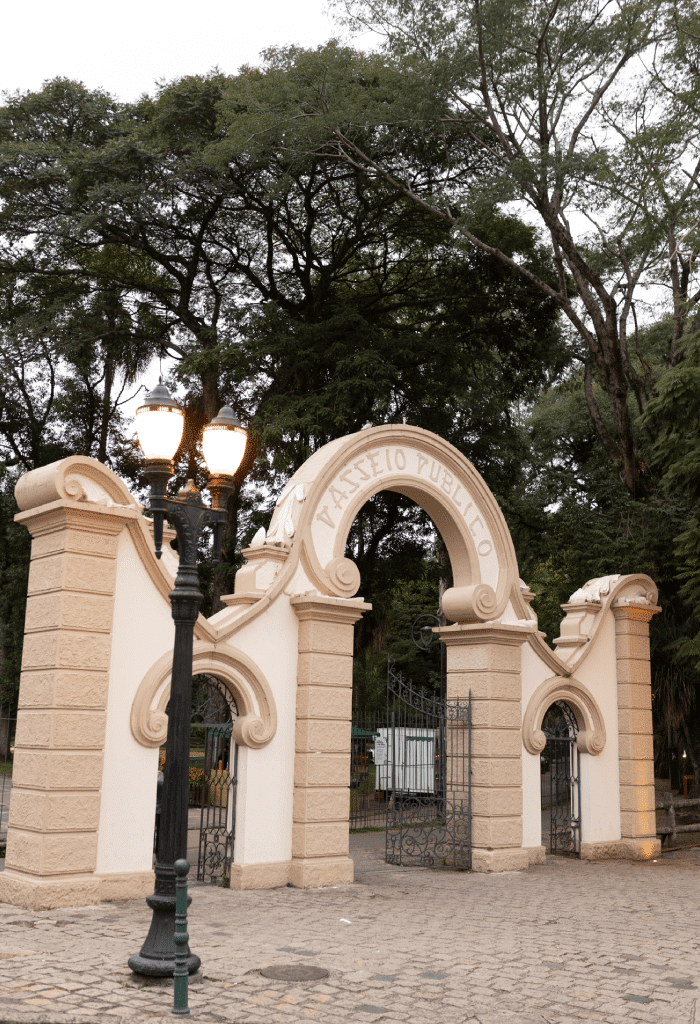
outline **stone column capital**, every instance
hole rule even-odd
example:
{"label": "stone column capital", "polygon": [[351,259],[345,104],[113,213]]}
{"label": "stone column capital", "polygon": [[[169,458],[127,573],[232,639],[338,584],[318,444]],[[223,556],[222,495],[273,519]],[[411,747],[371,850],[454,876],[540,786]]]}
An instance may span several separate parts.
{"label": "stone column capital", "polygon": [[533,631],[532,627],[509,623],[493,622],[488,623],[460,624],[443,627],[436,627],[434,631],[438,634],[447,647],[480,645],[486,643],[496,643],[500,645],[519,646],[526,642]]}
{"label": "stone column capital", "polygon": [[306,595],[293,596],[290,603],[300,621],[313,620],[351,625],[358,621],[365,612],[371,610],[372,606],[361,598],[347,599],[318,595]]}
{"label": "stone column capital", "polygon": [[636,621],[649,622],[651,618],[662,610],[659,605],[635,604],[628,603],[624,602],[614,602],[611,608],[614,617],[616,621]]}
{"label": "stone column capital", "polygon": [[48,504],[30,509],[15,515],[15,521],[25,526],[33,537],[45,536],[65,530],[79,530],[85,532],[112,535],[118,535],[127,523],[138,518],[139,512],[134,508],[114,506],[68,500],[58,500]]}

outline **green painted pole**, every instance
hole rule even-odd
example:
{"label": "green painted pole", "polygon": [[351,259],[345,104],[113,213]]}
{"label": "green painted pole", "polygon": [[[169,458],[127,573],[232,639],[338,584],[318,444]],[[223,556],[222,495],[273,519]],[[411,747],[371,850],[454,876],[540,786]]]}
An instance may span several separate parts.
{"label": "green painted pole", "polygon": [[174,984],[174,1003],[172,1013],[176,1015],[189,1015],[188,996],[188,986],[189,972],[188,968],[189,938],[187,930],[187,877],[190,865],[186,859],[178,859],[174,864],[174,870],[176,877],[175,918],[174,943],[175,947]]}

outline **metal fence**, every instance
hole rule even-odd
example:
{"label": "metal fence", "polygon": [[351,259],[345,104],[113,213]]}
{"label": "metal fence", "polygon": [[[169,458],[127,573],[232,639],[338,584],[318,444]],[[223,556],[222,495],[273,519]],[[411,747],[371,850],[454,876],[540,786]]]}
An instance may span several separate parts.
{"label": "metal fence", "polygon": [[351,742],[350,819],[350,830],[373,829],[384,830],[386,820],[388,795],[385,787],[380,789],[375,766],[375,742],[379,736],[386,735],[387,716],[385,711],[365,713],[354,711],[352,719]]}
{"label": "metal fence", "polygon": [[8,826],[10,795],[12,788],[12,770],[16,721],[16,713],[13,709],[0,707],[0,847],[4,847],[6,842]]}

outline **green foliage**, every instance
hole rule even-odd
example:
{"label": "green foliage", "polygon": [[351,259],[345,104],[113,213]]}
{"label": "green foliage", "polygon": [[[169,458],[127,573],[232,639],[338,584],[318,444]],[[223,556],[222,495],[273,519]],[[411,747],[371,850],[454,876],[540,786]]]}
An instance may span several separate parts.
{"label": "green foliage", "polygon": [[[192,437],[225,399],[252,425],[261,454],[249,484],[231,502],[225,562],[216,572],[203,560],[204,612],[214,609],[219,593],[230,591],[240,559],[237,543],[267,521],[271,496],[312,451],[329,440],[371,423],[409,421],[448,437],[503,491],[519,469],[521,435],[509,412],[515,403],[529,403],[570,359],[557,327],[554,305],[519,275],[487,254],[470,250],[446,228],[382,181],[312,150],[293,133],[270,131],[285,103],[306,109],[322,70],[334,102],[341,102],[379,153],[415,164],[417,184],[428,198],[443,184],[458,151],[462,172],[475,179],[486,167],[468,140],[445,133],[438,143],[406,123],[385,124],[387,103],[397,116],[410,105],[399,70],[389,61],[332,45],[317,51],[272,51],[264,69],[180,79],[127,106],[61,79],[34,93],[12,97],[0,111],[0,233],[5,242],[0,261],[7,301],[0,318],[9,356],[0,382],[0,441],[25,470],[72,452],[98,456],[136,483],[140,462],[123,432],[118,402],[157,351],[176,358],[171,380],[181,388]],[[376,500],[353,537],[367,595],[377,606],[359,647],[385,653],[385,634],[398,576],[406,587],[423,575],[434,535],[417,514],[392,496]],[[532,230],[511,215],[483,210],[482,232],[521,263],[554,281],[556,273]],[[178,458],[178,474],[206,482],[200,451],[186,439]]]}
{"label": "green foliage", "polygon": [[[382,128],[390,137],[419,132],[429,148],[447,138],[451,158],[439,190],[426,191],[419,160],[413,151],[402,161],[376,147],[378,121],[357,116],[334,88],[324,89],[325,76],[334,83],[343,59],[327,50],[325,71],[311,69],[305,104],[295,109],[280,96],[280,146],[295,133],[306,133],[308,144],[375,175],[482,250],[503,261],[554,300],[574,330],[589,375],[595,375],[610,415],[604,416],[592,388],[583,392],[596,434],[633,498],[654,491],[647,464],[640,453],[636,414],[655,393],[655,377],[646,366],[641,373],[631,353],[639,288],[664,278],[670,285],[673,314],[666,322],[665,359],[673,367],[682,357],[685,336],[696,328],[699,293],[688,286],[698,254],[698,179],[686,169],[698,165],[698,135],[686,127],[697,119],[697,9],[690,3],[623,1],[613,6],[602,0],[565,0],[554,5],[544,0],[500,0],[486,4],[460,0],[447,6],[410,0],[334,0],[343,23],[364,33],[369,27],[383,36],[396,94],[404,92],[402,103],[385,102]],[[516,201],[526,204],[538,221],[559,273],[556,283],[512,259],[505,248],[487,238],[480,223],[484,213]]]}
{"label": "green foliage", "polygon": [[[202,568],[206,613],[232,585],[243,542],[267,519],[279,487],[318,446],[366,424],[408,421],[446,437],[476,465],[503,508],[549,642],[559,634],[560,604],[590,577],[645,571],[659,584],[664,613],[652,623],[656,719],[659,730],[697,730],[696,682],[700,659],[700,524],[694,510],[700,488],[697,294],[693,290],[699,192],[683,170],[698,148],[689,113],[697,110],[696,10],[682,2],[670,21],[663,3],[568,1],[555,5],[509,0],[483,5],[351,0],[338,5],[387,29],[387,51],[363,54],[334,42],[310,52],[296,47],[268,51],[260,67],[179,79],[128,106],[61,78],[0,107],[0,449],[5,462],[24,471],[74,452],[100,457],[136,483],[141,462],[124,433],[118,403],[157,353],[170,356],[170,381],[181,393],[192,432],[229,400],[257,435],[258,461],[231,503],[225,564]],[[355,700],[366,711],[382,707],[388,655],[417,683],[435,688],[439,679],[439,644],[420,655],[409,640],[416,615],[437,612],[439,588],[451,584],[446,556],[424,514],[395,493],[381,493],[360,510],[347,549],[360,568],[363,594],[374,606],[356,627]],[[9,477],[5,477],[0,518],[0,628],[3,632],[2,700],[16,697],[29,540],[13,522]],[[636,330],[637,283],[669,273],[670,307],[652,328]],[[178,473],[206,479],[199,452],[189,441],[179,453]],[[513,215],[512,199],[527,203],[538,218],[541,234]],[[622,77],[651,43],[659,45],[637,77]],[[557,310],[569,319],[570,336],[563,336]]]}
{"label": "green foliage", "polygon": [[662,370],[663,332],[652,329],[640,336],[640,357],[659,368],[659,393],[645,411],[649,431],[657,438],[654,445],[644,440],[639,421],[635,425],[645,457],[654,462],[654,475],[663,480],[641,501],[630,498],[616,478],[585,414],[582,374],[573,374],[547,390],[533,407],[527,419],[530,451],[520,485],[506,496],[504,510],[512,532],[522,576],[537,595],[533,605],[550,644],[559,635],[562,613],[558,606],[589,579],[612,574],[646,573],[657,583],[662,611],[651,622],[652,681],[657,771],[661,774],[668,770],[667,752],[679,743],[697,745],[700,735],[700,658],[698,602],[700,595],[700,536],[695,509],[698,485],[696,451],[700,428],[693,382],[694,348],[689,348],[686,363]]}
{"label": "green foliage", "polygon": [[417,651],[411,640],[411,626],[417,616],[424,613],[437,614],[439,585],[451,585],[449,565],[441,545],[436,550],[433,524],[425,513],[406,498],[393,492],[380,492],[362,507],[352,527],[348,541],[347,555],[358,565],[362,580],[360,592],[373,608],[356,624],[353,702],[361,711],[377,711],[386,707],[386,674],[388,657],[418,685],[434,688],[439,685],[439,644],[435,643],[428,654]]}
{"label": "green foliage", "polygon": [[28,581],[30,538],[26,529],[16,526],[12,520],[18,510],[12,494],[14,479],[6,472],[0,478],[0,707],[16,709],[18,699]]}
{"label": "green foliage", "polygon": [[688,343],[685,361],[661,378],[656,398],[648,405],[645,415],[656,434],[652,457],[662,473],[662,486],[669,499],[687,508],[687,517],[682,529],[674,530],[675,558],[677,566],[677,578],[680,582],[679,595],[686,613],[684,629],[675,631],[670,645],[676,663],[692,673],[700,683],[700,617],[697,610],[700,605],[700,521],[697,515],[697,505],[700,494],[700,340],[696,334]]}

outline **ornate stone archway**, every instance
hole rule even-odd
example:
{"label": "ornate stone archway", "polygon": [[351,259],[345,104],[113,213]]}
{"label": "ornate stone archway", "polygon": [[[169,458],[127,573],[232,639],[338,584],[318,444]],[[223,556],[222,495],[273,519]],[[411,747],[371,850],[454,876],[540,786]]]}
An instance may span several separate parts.
{"label": "ornate stone archway", "polygon": [[[195,642],[193,652],[193,674],[211,674],[220,679],[233,696],[238,712],[234,728],[234,739],[240,745],[253,748],[260,748],[270,742],[276,730],[277,718],[275,702],[269,684],[253,661],[245,655],[226,646],[215,647],[207,643]],[[165,742],[167,731],[167,717],[165,710],[169,699],[172,656],[170,652],[158,660],[145,675],[132,704],[130,720],[132,735],[144,747],[158,747]]]}
{"label": "ornate stone archway", "polygon": [[[353,879],[348,847],[353,625],[370,606],[356,595],[361,583],[356,565],[344,555],[350,526],[362,504],[383,488],[406,495],[427,511],[446,542],[455,584],[444,596],[443,609],[454,624],[439,630],[447,647],[447,697],[473,697],[473,865],[478,871],[520,868],[541,858],[538,787],[540,711],[560,695],[575,708],[590,771],[590,841],[582,844],[590,855],[651,857],[658,848],[655,832],[648,622],[657,611],[655,586],[647,576],[612,576],[590,581],[563,606],[566,614],[555,653],[544,641],[529,603],[533,596],[519,578],[512,541],[494,497],[472,465],[446,441],[415,426],[393,425],[370,428],[332,442],[315,452],[283,489],[268,529],[257,532],[222,611],[195,624],[196,667],[225,679],[241,708],[237,842],[231,883],[243,887],[339,883]],[[166,543],[161,561],[155,559],[150,524],[122,481],[93,459],[70,458],[28,474],[17,485],[19,520],[33,536],[6,871],[0,875],[0,899],[39,908],[149,893],[158,744],[163,725],[173,628],[168,599],[177,559]]]}
{"label": "ornate stone archway", "polygon": [[[261,530],[245,553],[249,563],[237,574],[235,594],[228,598],[233,629],[244,630],[270,601],[285,593],[300,617],[293,859],[292,881],[301,885],[350,879],[352,870],[348,857],[348,796],[353,624],[367,606],[353,598],[361,584],[358,568],[344,554],[352,522],[363,504],[380,490],[394,490],[412,499],[428,513],[443,538],[450,557],[454,586],[443,595],[443,610],[456,625],[441,631],[447,647],[448,696],[465,697],[471,688],[474,701],[474,807],[475,866],[487,870],[522,867],[541,856],[541,849],[522,849],[521,716],[521,647],[528,642],[552,665],[561,664],[540,637],[527,599],[532,597],[519,580],[514,549],[505,520],[491,492],[469,461],[445,440],[408,424],[370,428],[322,447],[290,480],[277,503],[268,531]],[[468,664],[484,667],[491,660],[499,689],[463,671]],[[491,725],[502,726],[496,748]]]}
{"label": "ornate stone archway", "polygon": [[264,592],[271,596],[282,589],[291,594],[315,592],[331,597],[352,598],[361,585],[358,569],[344,554],[350,528],[361,506],[380,490],[396,491],[412,499],[425,510],[441,533],[450,558],[455,586],[444,597],[445,612],[456,622],[477,622],[499,617],[510,603],[523,620],[531,617],[518,582],[516,559],[508,528],[493,495],[469,461],[446,441],[422,429],[405,425],[391,425],[368,429],[330,443],[314,454],[289,481],[277,504],[268,530],[260,530],[247,552],[248,564],[236,577],[236,603],[251,602]]}

